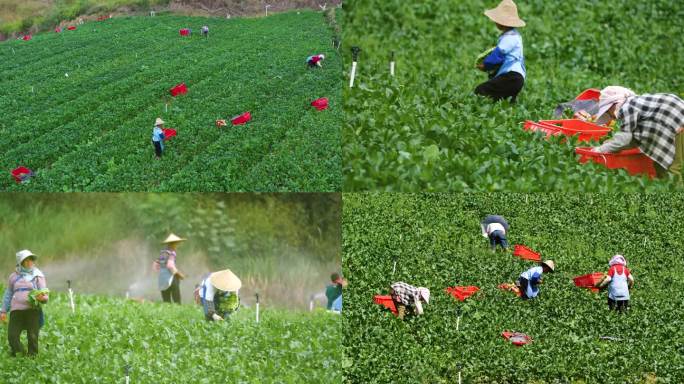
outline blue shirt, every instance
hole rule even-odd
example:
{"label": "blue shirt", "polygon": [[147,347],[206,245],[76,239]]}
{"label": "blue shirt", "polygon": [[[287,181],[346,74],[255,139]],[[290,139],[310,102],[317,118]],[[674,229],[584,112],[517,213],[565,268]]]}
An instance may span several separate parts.
{"label": "blue shirt", "polygon": [[533,298],[537,296],[539,292],[538,284],[542,278],[543,274],[543,267],[539,266],[535,266],[522,273],[521,273],[520,277],[527,279],[529,282],[526,294],[528,298]]}
{"label": "blue shirt", "polygon": [[509,72],[516,72],[520,74],[525,78],[526,76],[526,71],[524,63],[523,48],[522,37],[516,28],[505,32],[499,37],[497,45],[493,52],[486,57],[483,62],[485,69],[491,69],[497,65],[501,66],[495,77],[497,77]]}
{"label": "blue shirt", "polygon": [[157,126],[155,126],[153,130],[152,141],[157,142],[159,142],[162,148],[163,148],[163,141],[165,137],[165,136],[162,129]]}

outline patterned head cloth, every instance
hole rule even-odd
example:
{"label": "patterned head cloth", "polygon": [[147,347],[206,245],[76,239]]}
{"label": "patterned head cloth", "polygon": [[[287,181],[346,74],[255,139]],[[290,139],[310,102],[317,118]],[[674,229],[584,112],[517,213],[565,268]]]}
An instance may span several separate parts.
{"label": "patterned head cloth", "polygon": [[420,297],[427,303],[429,303],[430,293],[429,289],[424,287],[419,287],[418,290]]}
{"label": "patterned head cloth", "polygon": [[627,264],[626,259],[621,255],[614,255],[609,262],[609,266],[620,265],[626,266]]}
{"label": "patterned head cloth", "polygon": [[609,86],[601,90],[599,100],[599,110],[596,116],[597,119],[602,117],[613,105],[616,105],[616,110],[619,110],[622,105],[628,97],[632,97],[637,95],[633,91],[627,88],[619,86]]}

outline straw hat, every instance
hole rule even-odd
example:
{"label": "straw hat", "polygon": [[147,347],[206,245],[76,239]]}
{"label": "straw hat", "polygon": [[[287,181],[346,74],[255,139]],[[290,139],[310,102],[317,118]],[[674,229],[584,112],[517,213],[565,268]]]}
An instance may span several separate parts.
{"label": "straw hat", "polygon": [[156,126],[158,126],[164,124],[166,123],[160,118],[156,118],[155,125]]}
{"label": "straw hat", "polygon": [[188,239],[181,238],[178,236],[172,233],[161,243],[164,244],[180,242],[185,241]]}
{"label": "straw hat", "polygon": [[541,263],[544,265],[546,265],[553,273],[555,270],[555,264],[553,260],[546,260]]}
{"label": "straw hat", "polygon": [[493,21],[498,24],[509,27],[523,27],[527,24],[518,17],[517,6],[512,0],[502,0],[500,4],[495,8],[487,10],[483,13]]}
{"label": "straw hat", "polygon": [[35,260],[37,257],[37,255],[33,254],[30,250],[22,250],[16,253],[16,257],[17,265],[21,265],[21,264],[26,258],[33,257]]}
{"label": "straw hat", "polygon": [[221,271],[215,272],[210,275],[210,279],[213,286],[217,289],[226,292],[234,292],[241,288],[241,281],[231,270],[227,269]]}

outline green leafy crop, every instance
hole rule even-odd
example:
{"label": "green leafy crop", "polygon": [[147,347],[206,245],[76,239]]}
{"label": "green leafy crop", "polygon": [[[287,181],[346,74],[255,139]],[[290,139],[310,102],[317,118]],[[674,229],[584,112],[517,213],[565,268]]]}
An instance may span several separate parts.
{"label": "green leafy crop", "polygon": [[[132,302],[116,298],[76,295],[76,314],[71,313],[67,295],[52,293],[50,307],[44,308],[46,323],[40,334],[38,356],[29,362],[25,357],[9,358],[6,337],[0,344],[0,382],[9,384],[30,383],[78,384],[95,383],[124,383],[125,366],[130,366],[130,383],[282,383],[293,384],[306,382],[325,383],[339,383],[341,379],[340,317],[322,311],[303,313],[262,309],[259,324],[255,322],[254,309],[242,308],[224,322],[206,322],[200,306]],[[5,335],[6,323],[1,331]]]}
{"label": "green leafy crop", "polygon": [[[683,237],[671,227],[684,218],[684,195],[544,194],[385,194],[346,194],[343,198],[343,271],[350,284],[345,291],[344,331],[345,349],[343,366],[346,383],[455,383],[460,369],[464,383],[648,383],[652,382],[679,383],[684,381],[684,329],[681,325],[684,295]],[[501,214],[510,221],[509,242],[528,246],[556,263],[556,273],[546,274],[537,299],[525,301],[497,288],[497,284],[514,281],[521,272],[535,264],[502,252],[490,253],[487,239],[481,236],[479,222],[488,214]],[[575,287],[571,278],[588,273],[607,271],[609,258],[616,253],[624,254],[635,278],[628,314],[620,315],[608,311],[606,294]],[[398,281],[430,288],[432,295],[423,315],[401,321],[384,308],[372,302],[375,294],[388,294],[390,283]],[[461,303],[443,291],[446,286],[478,286],[481,291]],[[524,332],[533,338],[532,344],[521,347],[511,346],[500,334],[504,330]],[[601,339],[602,335],[620,340]],[[398,263],[393,277],[394,260]],[[460,314],[460,328],[455,329]]]}
{"label": "green leafy crop", "polygon": [[[340,126],[342,117],[341,87],[341,59],[330,43],[333,31],[321,12],[303,11],[278,14],[264,18],[226,19],[176,16],[128,17],[84,24],[74,31],[38,34],[30,41],[9,41],[0,45],[0,76],[4,90],[0,96],[0,169],[5,177],[0,177],[0,190],[26,191],[339,191],[341,182]],[[155,117],[160,117],[179,134],[166,142],[163,160],[155,161],[151,138]],[[216,128],[215,119],[227,119],[250,110],[253,119],[244,126]],[[29,184],[15,184],[8,172],[21,164],[36,172]],[[327,54],[323,70],[307,70],[304,59],[315,52]],[[330,98],[330,109],[320,112],[310,106],[312,100],[322,97]],[[184,81],[188,87],[188,94],[172,98],[168,89]],[[179,28],[192,27],[192,37],[179,37]],[[206,40],[198,31],[203,24],[211,28]]]}
{"label": "green leafy crop", "polygon": [[[525,120],[551,119],[556,105],[574,98],[585,89],[619,84],[633,89],[638,93],[671,93],[684,95],[684,71],[674,69],[684,66],[684,46],[675,39],[680,30],[678,16],[684,16],[684,2],[660,0],[653,1],[618,0],[609,4],[589,0],[567,1],[527,0],[517,2],[519,13],[528,26],[520,29],[523,39],[527,80],[515,106],[506,101],[495,103],[474,95],[474,87],[488,79],[486,74],[474,68],[473,63],[479,53],[495,44],[500,32],[482,12],[497,5],[498,1],[467,1],[439,0],[424,2],[393,0],[381,1],[351,0],[345,2],[345,44],[362,48],[354,89],[345,88],[345,121],[343,131],[344,191],[556,191],[662,191],[677,188],[668,180],[653,181],[630,176],[623,170],[609,170],[597,164],[579,164],[574,151],[577,141],[546,140],[521,128]],[[396,77],[389,77],[389,60],[395,50]],[[351,68],[351,50],[345,49],[345,69]]]}

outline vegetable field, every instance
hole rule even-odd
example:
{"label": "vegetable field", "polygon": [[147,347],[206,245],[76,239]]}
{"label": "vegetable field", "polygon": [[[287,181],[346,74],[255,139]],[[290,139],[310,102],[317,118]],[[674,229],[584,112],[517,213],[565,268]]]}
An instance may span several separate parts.
{"label": "vegetable field", "polygon": [[[343,233],[343,270],[350,283],[345,295],[344,329],[345,349],[342,366],[346,383],[457,383],[459,370],[464,383],[680,383],[684,381],[684,332],[682,326],[684,290],[683,241],[679,232],[672,232],[671,224],[683,220],[684,195],[548,194],[495,194],[349,194],[344,196]],[[546,275],[535,300],[522,301],[513,294],[496,288],[500,283],[511,282],[533,264],[503,252],[490,253],[488,241],[480,234],[479,221],[488,213],[502,214],[510,222],[509,243],[523,244],[556,262],[556,273]],[[628,314],[609,313],[605,291],[597,293],[573,285],[572,277],[594,272],[607,272],[609,258],[617,253],[624,254],[635,279]],[[375,294],[389,294],[389,285],[397,280],[430,288],[432,294],[423,316],[406,318],[403,322],[372,300]],[[445,287],[475,285],[481,290],[461,303],[443,291]],[[502,331],[525,332],[534,342],[517,348],[502,337]]]}
{"label": "vegetable field", "polygon": [[[76,30],[35,35],[30,41],[13,41],[0,44],[0,74],[3,90],[0,100],[0,171],[0,189],[16,191],[327,191],[340,190],[341,59],[332,47],[333,30],[321,12],[304,11],[279,14],[265,18],[225,19],[171,16],[116,18],[77,26]],[[155,160],[151,137],[155,117],[160,117],[179,134],[166,141],[163,159]],[[250,110],[253,119],[245,125],[216,128],[216,119],[229,119]],[[22,165],[36,173],[27,183],[16,184],[8,172]],[[307,70],[304,59],[313,53],[327,54],[323,70]],[[329,97],[330,108],[321,112],[310,106],[313,99]],[[168,89],[179,83],[187,83],[188,94],[171,97]],[[209,25],[209,37],[205,39],[200,34],[201,25]],[[192,28],[190,37],[180,37],[179,28]]]}
{"label": "vegetable field", "polygon": [[77,297],[77,313],[71,314],[67,296],[52,293],[50,304],[45,305],[47,323],[41,332],[39,356],[29,362],[25,357],[9,358],[7,342],[4,338],[0,346],[3,356],[0,360],[0,381],[4,383],[92,383],[96,382],[125,383],[124,372],[128,364],[131,383],[300,383],[305,382],[336,383],[341,381],[339,338],[341,332],[339,316],[324,312],[302,313],[262,310],[259,324],[255,323],[254,310],[242,308],[226,323],[206,323],[198,306],[127,302],[121,299],[93,296]]}
{"label": "vegetable field", "polygon": [[[497,5],[498,1],[460,1],[440,0],[425,2],[351,0],[345,3],[345,45],[361,47],[355,86],[344,93],[346,118],[343,131],[344,187],[346,191],[382,190],[391,191],[661,191],[679,189],[674,182],[629,176],[624,170],[609,170],[597,164],[579,164],[574,149],[578,144],[575,138],[563,143],[558,138],[547,141],[540,136],[522,130],[524,120],[551,119],[555,105],[572,99],[585,89],[621,85],[642,93],[672,93],[684,96],[684,74],[680,69],[684,63],[684,46],[671,38],[680,30],[679,21],[684,14],[684,2],[664,0],[649,1],[619,0],[609,5],[589,0],[571,1],[526,0],[517,2],[519,14],[528,25],[520,30],[523,38],[527,81],[515,105],[504,102],[496,103],[473,95],[474,87],[487,80],[486,74],[475,69],[473,63],[480,52],[495,45],[500,32],[482,12]],[[391,51],[395,51],[396,76],[389,76]],[[351,68],[352,51],[345,48],[346,72]]]}

